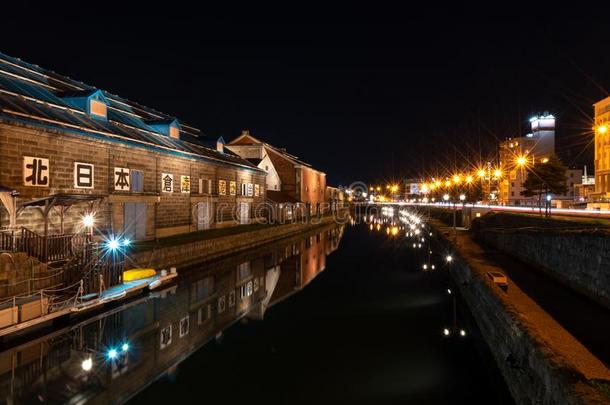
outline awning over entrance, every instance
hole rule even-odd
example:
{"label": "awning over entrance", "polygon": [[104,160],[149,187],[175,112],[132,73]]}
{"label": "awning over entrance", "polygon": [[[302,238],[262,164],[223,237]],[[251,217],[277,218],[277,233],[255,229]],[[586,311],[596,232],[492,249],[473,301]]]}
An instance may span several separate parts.
{"label": "awning over entrance", "polygon": [[76,194],[58,193],[42,198],[36,199],[19,204],[17,211],[18,213],[25,209],[32,207],[40,209],[45,221],[45,237],[48,233],[48,217],[52,208],[57,207],[59,208],[61,232],[63,235],[64,231],[64,213],[73,205],[85,202],[93,203],[94,202],[102,199],[106,196],[91,194]]}
{"label": "awning over entrance", "polygon": [[91,194],[74,194],[58,193],[42,198],[29,201],[19,204],[19,211],[29,207],[48,207],[59,206],[68,207],[81,202],[92,202],[103,199],[106,196]]}
{"label": "awning over entrance", "polygon": [[9,188],[2,185],[0,185],[0,201],[7,211],[9,215],[9,228],[13,229],[16,225],[16,217],[17,213],[16,202],[16,196],[19,194],[14,190]]}

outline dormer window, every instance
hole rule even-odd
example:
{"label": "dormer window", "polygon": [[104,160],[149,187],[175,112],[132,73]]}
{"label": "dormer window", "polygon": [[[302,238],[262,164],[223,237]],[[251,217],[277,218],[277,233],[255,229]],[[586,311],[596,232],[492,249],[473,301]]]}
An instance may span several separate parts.
{"label": "dormer window", "polygon": [[101,118],[106,118],[107,116],[107,107],[105,103],[101,101],[95,99],[91,99],[90,102],[90,114]]}
{"label": "dormer window", "polygon": [[223,138],[221,137],[219,137],[216,143],[216,150],[220,153],[224,153],[224,148],[225,142]]}
{"label": "dormer window", "polygon": [[180,125],[177,119],[168,118],[170,119],[153,120],[149,120],[145,121],[152,130],[157,133],[168,136],[175,139],[180,139]]}
{"label": "dormer window", "polygon": [[72,92],[66,92],[58,94],[68,105],[79,110],[84,112],[94,119],[107,120],[107,109],[108,101],[101,90],[93,89],[88,90],[84,90]]}

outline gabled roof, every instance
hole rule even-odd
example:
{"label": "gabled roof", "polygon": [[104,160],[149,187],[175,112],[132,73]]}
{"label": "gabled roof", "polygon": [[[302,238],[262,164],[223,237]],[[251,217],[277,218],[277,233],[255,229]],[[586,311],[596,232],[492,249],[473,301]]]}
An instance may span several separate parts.
{"label": "gabled roof", "polygon": [[[0,53],[0,121],[37,126],[47,129],[79,134],[99,139],[186,157],[240,166],[255,170],[261,170],[228,150],[223,153],[216,152],[216,139],[211,139],[203,135],[198,128],[179,122],[180,139],[171,138],[162,134],[149,123],[157,121],[175,121],[176,118],[96,88]],[[107,104],[107,120],[95,119],[69,101],[70,98],[90,97],[99,92]]]}
{"label": "gabled roof", "polygon": [[[250,139],[251,144],[261,144],[265,147],[279,155],[283,158],[290,161],[296,165],[302,165],[311,168],[311,165],[305,162],[299,160],[297,156],[289,154],[285,149],[277,148],[267,143],[256,138],[248,133],[243,133],[228,144],[229,146],[234,145],[238,145],[238,142],[245,140]],[[245,145],[248,143],[239,143]]]}

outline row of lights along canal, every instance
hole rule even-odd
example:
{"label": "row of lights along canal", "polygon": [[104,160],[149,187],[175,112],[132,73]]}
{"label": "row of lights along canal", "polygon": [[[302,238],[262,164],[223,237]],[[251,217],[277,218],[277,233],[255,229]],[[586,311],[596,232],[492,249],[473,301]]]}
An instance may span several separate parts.
{"label": "row of lights along canal", "polygon": [[[400,209],[396,215],[397,208],[389,206],[383,206],[381,210],[381,217],[376,217],[373,215],[368,216],[369,229],[379,231],[385,228],[386,234],[392,237],[399,237],[402,232],[407,239],[406,246],[411,245],[413,249],[417,250],[422,249],[427,249],[425,262],[421,266],[422,271],[433,271],[437,270],[437,263],[433,262],[436,256],[442,267],[449,271],[453,262],[453,255],[449,252],[434,256],[432,251],[430,242],[434,236],[434,232],[430,227],[426,225],[424,219],[415,212],[407,209]],[[456,302],[456,298],[454,293],[451,288],[447,287],[446,290],[447,295],[451,297],[453,315],[452,313],[453,325],[444,327],[442,333],[444,337],[458,336],[464,338],[467,336],[466,330],[457,325]]]}

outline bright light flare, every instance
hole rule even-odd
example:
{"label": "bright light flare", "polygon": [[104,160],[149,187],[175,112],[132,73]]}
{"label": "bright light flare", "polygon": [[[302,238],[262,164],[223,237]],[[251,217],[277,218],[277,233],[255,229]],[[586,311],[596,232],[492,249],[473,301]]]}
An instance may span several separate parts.
{"label": "bright light flare", "polygon": [[607,133],[608,129],[608,126],[604,124],[602,124],[597,127],[597,131],[599,134],[603,134]]}
{"label": "bright light flare", "polygon": [[108,249],[113,250],[115,250],[119,248],[120,244],[118,240],[116,239],[112,239],[108,241],[107,244]]}
{"label": "bright light flare", "polygon": [[86,214],[82,219],[83,226],[89,228],[93,227],[94,223],[95,223],[95,219],[93,214],[89,213],[90,214]]}
{"label": "bright light flare", "polygon": [[82,370],[87,372],[91,370],[93,365],[93,362],[91,357],[87,358],[88,359],[83,360],[81,364]]}
{"label": "bright light flare", "polygon": [[110,349],[107,354],[107,357],[110,359],[115,359],[117,357],[118,353],[116,349]]}

